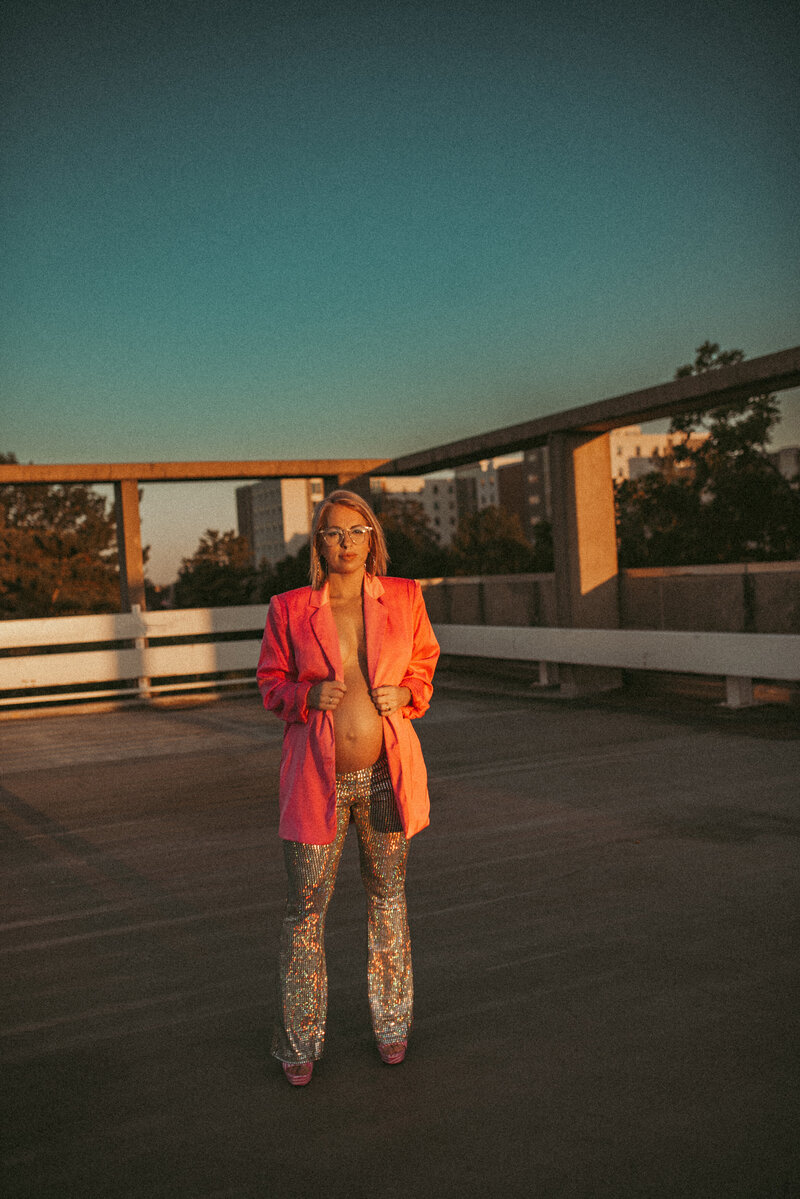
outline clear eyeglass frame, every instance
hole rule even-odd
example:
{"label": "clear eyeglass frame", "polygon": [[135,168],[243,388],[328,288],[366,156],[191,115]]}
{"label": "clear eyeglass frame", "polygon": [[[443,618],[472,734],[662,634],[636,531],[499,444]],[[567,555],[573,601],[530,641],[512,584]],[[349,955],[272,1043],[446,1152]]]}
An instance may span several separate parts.
{"label": "clear eyeglass frame", "polygon": [[372,530],[372,526],[357,525],[345,530],[337,526],[332,526],[320,531],[321,538],[330,546],[338,542],[340,545],[344,545],[347,537],[356,546],[363,544],[365,538]]}

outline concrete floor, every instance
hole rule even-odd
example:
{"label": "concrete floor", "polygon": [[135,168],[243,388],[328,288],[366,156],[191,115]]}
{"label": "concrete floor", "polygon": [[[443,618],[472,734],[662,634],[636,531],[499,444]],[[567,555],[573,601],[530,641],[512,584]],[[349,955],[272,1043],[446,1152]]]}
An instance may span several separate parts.
{"label": "concrete floor", "polygon": [[411,1047],[402,1067],[381,1066],[371,1043],[364,984],[364,923],[354,839],[349,840],[328,925],[330,1008],[326,1054],[306,1090],[290,1090],[268,1052],[274,951],[282,902],[282,858],[275,830],[280,728],[251,695],[194,708],[113,712],[0,723],[4,846],[2,954],[5,1197],[227,1199],[320,1196],[356,1199],[483,1196],[590,1199],[673,1196],[778,1199],[800,1196],[798,940],[800,749],[796,726],[720,715],[467,694],[442,686],[420,729],[430,769],[434,822],[413,841],[408,881],[418,1003]]}

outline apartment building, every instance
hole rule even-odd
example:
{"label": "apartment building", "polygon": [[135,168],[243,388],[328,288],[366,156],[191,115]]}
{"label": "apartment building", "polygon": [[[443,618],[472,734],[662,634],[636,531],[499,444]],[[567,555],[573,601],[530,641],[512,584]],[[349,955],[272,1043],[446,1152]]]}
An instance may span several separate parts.
{"label": "apartment building", "polygon": [[314,507],[323,497],[323,480],[319,478],[306,479],[268,479],[236,488],[238,533],[248,539],[253,564],[257,566],[264,561],[273,564],[287,556],[296,553],[309,538]]}
{"label": "apartment building", "polygon": [[490,506],[497,506],[499,501],[497,469],[493,460],[486,460],[471,464],[455,467],[456,498],[459,517],[470,515]]}
{"label": "apartment building", "polygon": [[[656,469],[658,458],[668,456],[675,444],[682,444],[685,440],[683,436],[669,433],[655,434],[644,434],[639,425],[631,425],[611,430],[609,435],[611,452],[612,474],[615,481],[634,480]],[[707,439],[708,433],[690,434],[689,445],[695,447]]]}

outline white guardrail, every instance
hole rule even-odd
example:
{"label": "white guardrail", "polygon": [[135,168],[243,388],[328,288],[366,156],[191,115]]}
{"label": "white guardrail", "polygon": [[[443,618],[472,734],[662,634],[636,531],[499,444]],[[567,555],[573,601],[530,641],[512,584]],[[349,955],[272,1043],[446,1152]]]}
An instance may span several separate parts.
{"label": "white guardrail", "polygon": [[[267,604],[234,607],[160,611],[0,622],[0,707],[67,701],[144,697],[162,693],[240,686],[253,681]],[[726,679],[728,705],[737,707],[752,703],[752,680],[800,681],[800,635],[789,635],[457,625],[436,625],[435,630],[443,652],[448,655],[721,676]],[[212,640],[224,634],[238,635],[236,640]]]}
{"label": "white guardrail", "polygon": [[[68,700],[144,696],[186,690],[214,689],[253,681],[268,605],[261,604],[223,608],[135,611],[129,613],[0,622],[0,706]],[[220,634],[251,634],[250,638],[226,641],[208,640]],[[15,648],[26,650],[24,654],[8,653]],[[177,644],[164,643],[177,638],[186,639]]]}
{"label": "white guardrail", "polygon": [[555,663],[718,676],[725,677],[727,706],[740,707],[753,703],[753,679],[768,681],[796,681],[800,679],[800,635],[665,631],[450,625],[435,628],[442,652],[448,654],[545,663]]}

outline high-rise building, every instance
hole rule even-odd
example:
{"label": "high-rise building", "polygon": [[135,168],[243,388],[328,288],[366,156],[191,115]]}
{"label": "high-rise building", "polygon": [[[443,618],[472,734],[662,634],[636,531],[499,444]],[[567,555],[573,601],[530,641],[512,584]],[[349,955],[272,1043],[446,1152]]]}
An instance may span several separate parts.
{"label": "high-rise building", "polygon": [[426,480],[420,499],[425,509],[431,527],[440,545],[449,546],[458,527],[460,513],[457,502],[456,482],[453,478],[442,476]]}
{"label": "high-rise building", "polygon": [[526,504],[526,519],[523,526],[529,539],[535,539],[535,528],[541,521],[552,521],[549,449],[546,445],[524,451],[523,464],[525,474]]}
{"label": "high-rise building", "polygon": [[471,515],[488,507],[498,505],[498,489],[497,472],[493,460],[484,460],[479,462],[464,465],[455,468],[456,498],[459,517]]}
{"label": "high-rise building", "polygon": [[323,480],[319,478],[302,479],[268,479],[236,488],[238,532],[247,538],[250,548],[251,560],[256,567],[264,561],[273,564],[289,555],[296,553],[309,538],[314,507],[323,497]]}
{"label": "high-rise building", "polygon": [[535,528],[542,521],[551,520],[549,457],[546,446],[526,451],[522,454],[494,460],[496,482],[496,503],[503,509],[516,515],[527,538],[535,541]]}

